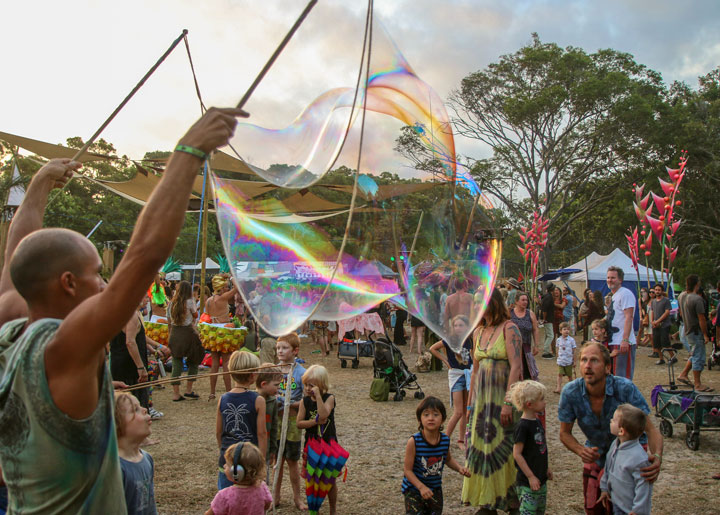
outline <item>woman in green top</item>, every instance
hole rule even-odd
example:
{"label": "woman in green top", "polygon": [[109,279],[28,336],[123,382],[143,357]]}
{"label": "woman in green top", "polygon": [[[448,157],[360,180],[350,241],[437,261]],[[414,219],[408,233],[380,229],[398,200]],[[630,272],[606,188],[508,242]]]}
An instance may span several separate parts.
{"label": "woman in green top", "polygon": [[474,411],[470,411],[471,438],[467,445],[467,458],[466,465],[471,474],[463,483],[462,502],[479,508],[479,514],[495,514],[498,509],[513,513],[517,511],[519,504],[514,489],[516,468],[512,452],[514,441],[514,424],[517,417],[507,392],[514,383],[520,380],[522,364],[522,340],[516,325],[510,319],[510,315],[499,290],[495,287],[480,326],[474,333],[473,371],[471,377],[469,405]]}

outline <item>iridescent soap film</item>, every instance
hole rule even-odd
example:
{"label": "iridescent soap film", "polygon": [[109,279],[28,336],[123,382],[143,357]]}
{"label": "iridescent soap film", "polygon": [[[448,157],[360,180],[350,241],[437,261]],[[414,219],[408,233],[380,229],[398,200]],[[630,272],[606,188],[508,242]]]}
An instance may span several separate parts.
{"label": "iridescent soap film", "polygon": [[[219,170],[211,175],[221,236],[234,279],[253,316],[265,331],[276,336],[297,330],[306,320],[335,321],[360,316],[387,301],[405,309],[457,352],[480,321],[495,281],[502,247],[494,209],[466,169],[456,162],[453,129],[441,98],[413,70],[382,27],[376,21],[373,32],[371,58],[366,88],[335,88],[320,95],[286,128],[278,131],[246,124],[239,125],[232,145],[251,168],[267,186],[260,189]],[[403,139],[406,143],[402,152],[395,151]],[[364,120],[363,146],[359,134]]]}

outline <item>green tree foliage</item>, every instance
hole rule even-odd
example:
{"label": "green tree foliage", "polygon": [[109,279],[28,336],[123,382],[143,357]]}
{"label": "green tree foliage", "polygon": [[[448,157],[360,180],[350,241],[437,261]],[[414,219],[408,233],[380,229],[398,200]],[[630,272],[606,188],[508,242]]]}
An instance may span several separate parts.
{"label": "green tree foliage", "polygon": [[[687,150],[689,157],[686,176],[681,184],[678,195],[683,204],[677,209],[683,220],[677,239],[679,254],[676,263],[676,277],[681,278],[690,273],[697,273],[706,281],[715,282],[720,276],[720,205],[717,193],[720,189],[720,66],[698,79],[699,89],[693,90],[684,84],[674,83],[670,91],[670,101],[673,107],[672,116],[668,119],[664,137],[670,140],[668,146],[668,166],[676,168],[679,148]],[[655,179],[653,189],[660,192]],[[665,180],[666,175],[663,169],[659,174]]]}
{"label": "green tree foliage", "polygon": [[[498,200],[510,218],[518,224],[526,221],[533,210],[538,209],[550,219],[550,248],[556,248],[575,228],[575,221],[617,198],[618,191],[626,187],[630,172],[645,168],[653,155],[649,141],[664,106],[663,98],[664,88],[660,75],[635,62],[629,54],[607,49],[591,54],[574,47],[562,48],[552,43],[543,43],[534,33],[532,43],[463,79],[459,88],[450,95],[449,106],[454,114],[452,123],[458,134],[481,141],[492,148],[492,158],[468,161],[471,171],[482,189]],[[416,164],[427,166],[432,157],[427,151],[423,154],[401,139],[398,145],[411,151]]]}

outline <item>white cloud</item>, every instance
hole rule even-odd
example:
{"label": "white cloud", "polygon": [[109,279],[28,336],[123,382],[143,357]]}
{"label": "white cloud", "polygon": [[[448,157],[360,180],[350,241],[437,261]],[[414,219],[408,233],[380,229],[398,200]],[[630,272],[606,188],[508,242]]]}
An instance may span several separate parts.
{"label": "white cloud", "polygon": [[[200,85],[208,105],[235,104],[306,3],[302,1],[169,0],[112,2],[71,0],[64,2],[9,2],[3,6],[3,29],[0,33],[0,45],[4,50],[3,94],[0,98],[0,130],[59,143],[69,136],[89,137],[183,28],[189,28],[189,40]],[[607,47],[632,53],[638,61],[662,73],[665,81],[684,80],[694,86],[697,75],[705,74],[720,62],[720,37],[717,30],[720,3],[696,0],[690,2],[613,0],[602,2],[546,0],[521,2],[400,0],[376,2],[377,13],[414,69],[444,97],[467,75],[528,43],[531,32],[537,31],[543,40],[581,47],[590,52]],[[307,103],[329,88],[354,84],[362,40],[364,3],[326,0],[318,4],[248,104],[255,123],[279,128],[290,122]],[[181,45],[102,135],[122,152],[137,157],[147,150],[170,148],[199,113],[185,52]],[[458,142],[458,152],[469,154],[480,152],[478,145]]]}

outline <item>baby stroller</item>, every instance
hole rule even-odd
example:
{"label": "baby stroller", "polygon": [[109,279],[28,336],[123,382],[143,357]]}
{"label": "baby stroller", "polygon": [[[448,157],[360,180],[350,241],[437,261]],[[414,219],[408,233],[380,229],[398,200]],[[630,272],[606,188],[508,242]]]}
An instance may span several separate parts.
{"label": "baby stroller", "polygon": [[387,338],[383,336],[374,341],[374,347],[373,372],[375,378],[385,378],[389,383],[390,391],[395,393],[393,397],[393,401],[402,401],[406,394],[405,389],[412,390],[419,390],[414,393],[415,399],[423,399],[425,396],[420,386],[417,381],[415,374],[411,373],[402,357],[400,350]]}
{"label": "baby stroller", "polygon": [[714,367],[720,367],[720,346],[716,338],[712,339],[711,349],[707,360],[708,370],[710,370]]}

